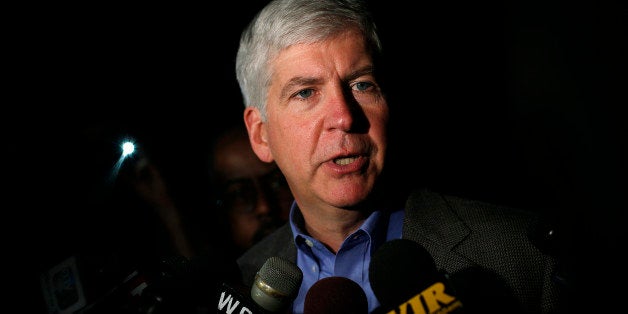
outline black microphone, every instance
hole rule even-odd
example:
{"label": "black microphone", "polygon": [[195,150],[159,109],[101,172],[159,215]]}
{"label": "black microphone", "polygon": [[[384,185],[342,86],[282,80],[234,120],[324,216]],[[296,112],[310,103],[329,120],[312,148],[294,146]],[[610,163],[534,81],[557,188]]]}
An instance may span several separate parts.
{"label": "black microphone", "polygon": [[[123,267],[117,260],[112,258],[93,260],[80,260],[86,278],[92,278],[87,293],[89,303],[80,309],[76,314],[127,313],[174,314],[197,313],[199,309],[206,309],[214,306],[213,299],[207,297],[214,291],[219,282],[231,278],[240,278],[239,270],[235,261],[227,265],[226,261],[214,259],[205,259],[199,260],[196,256],[189,259],[181,255],[162,256],[155,264],[147,262],[132,268]],[[117,281],[118,275],[124,275]]]}
{"label": "black microphone", "polygon": [[406,239],[396,239],[383,243],[372,256],[369,268],[369,279],[373,292],[381,304],[375,313],[462,313],[462,303],[455,294],[451,285],[445,275],[438,271],[434,261],[428,251],[416,242]]}
{"label": "black microphone", "polygon": [[264,313],[279,313],[286,310],[296,297],[298,293],[303,277],[301,269],[295,264],[281,257],[270,257],[263,265],[257,273],[249,294],[242,293],[242,289],[232,287],[224,282],[218,290],[218,296],[217,313],[245,313],[249,314]]}
{"label": "black microphone", "polygon": [[305,297],[303,314],[364,314],[368,313],[368,303],[365,292],[356,282],[347,278],[338,276],[324,278],[319,280],[312,285],[308,291]]}
{"label": "black microphone", "polygon": [[212,251],[206,250],[190,258],[179,255],[163,257],[160,261],[159,267],[153,276],[149,278],[149,284],[142,292],[142,313],[161,314],[170,314],[195,313],[202,309],[206,310],[214,307],[213,299],[208,298],[222,282],[237,282],[241,276],[239,269],[234,260],[216,258]]}

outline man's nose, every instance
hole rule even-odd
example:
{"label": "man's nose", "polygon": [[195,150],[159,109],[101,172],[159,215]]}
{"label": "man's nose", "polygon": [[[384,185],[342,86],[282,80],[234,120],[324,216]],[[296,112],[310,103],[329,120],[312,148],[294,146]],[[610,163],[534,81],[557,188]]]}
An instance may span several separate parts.
{"label": "man's nose", "polygon": [[254,212],[257,217],[261,217],[270,215],[272,209],[269,198],[264,191],[260,186],[256,186],[256,196],[254,204]]}
{"label": "man's nose", "polygon": [[340,86],[333,88],[333,91],[329,92],[326,100],[327,102],[325,110],[329,113],[326,119],[327,129],[336,129],[344,131],[349,131],[353,127],[355,116],[352,100]]}

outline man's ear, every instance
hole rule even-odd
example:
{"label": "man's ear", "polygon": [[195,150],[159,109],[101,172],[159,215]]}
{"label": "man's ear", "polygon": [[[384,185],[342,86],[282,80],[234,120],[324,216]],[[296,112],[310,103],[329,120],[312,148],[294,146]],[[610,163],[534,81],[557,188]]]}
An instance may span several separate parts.
{"label": "man's ear", "polygon": [[244,113],[244,121],[249,135],[249,139],[253,150],[260,160],[267,162],[272,162],[274,159],[268,143],[266,125],[262,120],[262,118],[258,108],[252,107],[246,107]]}

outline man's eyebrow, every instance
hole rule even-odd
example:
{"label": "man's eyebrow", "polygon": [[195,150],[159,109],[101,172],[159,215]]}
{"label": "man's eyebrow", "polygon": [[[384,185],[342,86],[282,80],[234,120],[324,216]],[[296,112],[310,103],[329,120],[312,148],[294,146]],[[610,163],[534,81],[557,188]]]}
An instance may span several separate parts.
{"label": "man's eyebrow", "polygon": [[350,81],[358,77],[360,77],[366,75],[370,75],[374,73],[374,68],[372,65],[368,65],[364,67],[356,70],[350,73],[347,77],[347,81]]}
{"label": "man's eyebrow", "polygon": [[312,77],[308,77],[299,76],[292,78],[283,86],[280,96],[283,98],[287,97],[287,94],[291,93],[294,88],[298,86],[315,85],[321,82],[323,80],[316,78]]}
{"label": "man's eyebrow", "polygon": [[225,179],[223,183],[224,186],[229,186],[239,184],[245,184],[253,180],[247,177],[237,177],[235,178]]}

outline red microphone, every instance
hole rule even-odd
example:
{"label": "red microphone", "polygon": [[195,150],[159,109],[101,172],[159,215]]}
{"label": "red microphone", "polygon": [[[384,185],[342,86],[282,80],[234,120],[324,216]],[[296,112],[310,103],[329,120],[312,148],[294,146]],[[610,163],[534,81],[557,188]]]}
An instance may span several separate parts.
{"label": "red microphone", "polygon": [[344,277],[334,276],[318,280],[307,292],[304,303],[304,314],[364,314],[368,313],[368,304],[365,292],[356,282]]}

